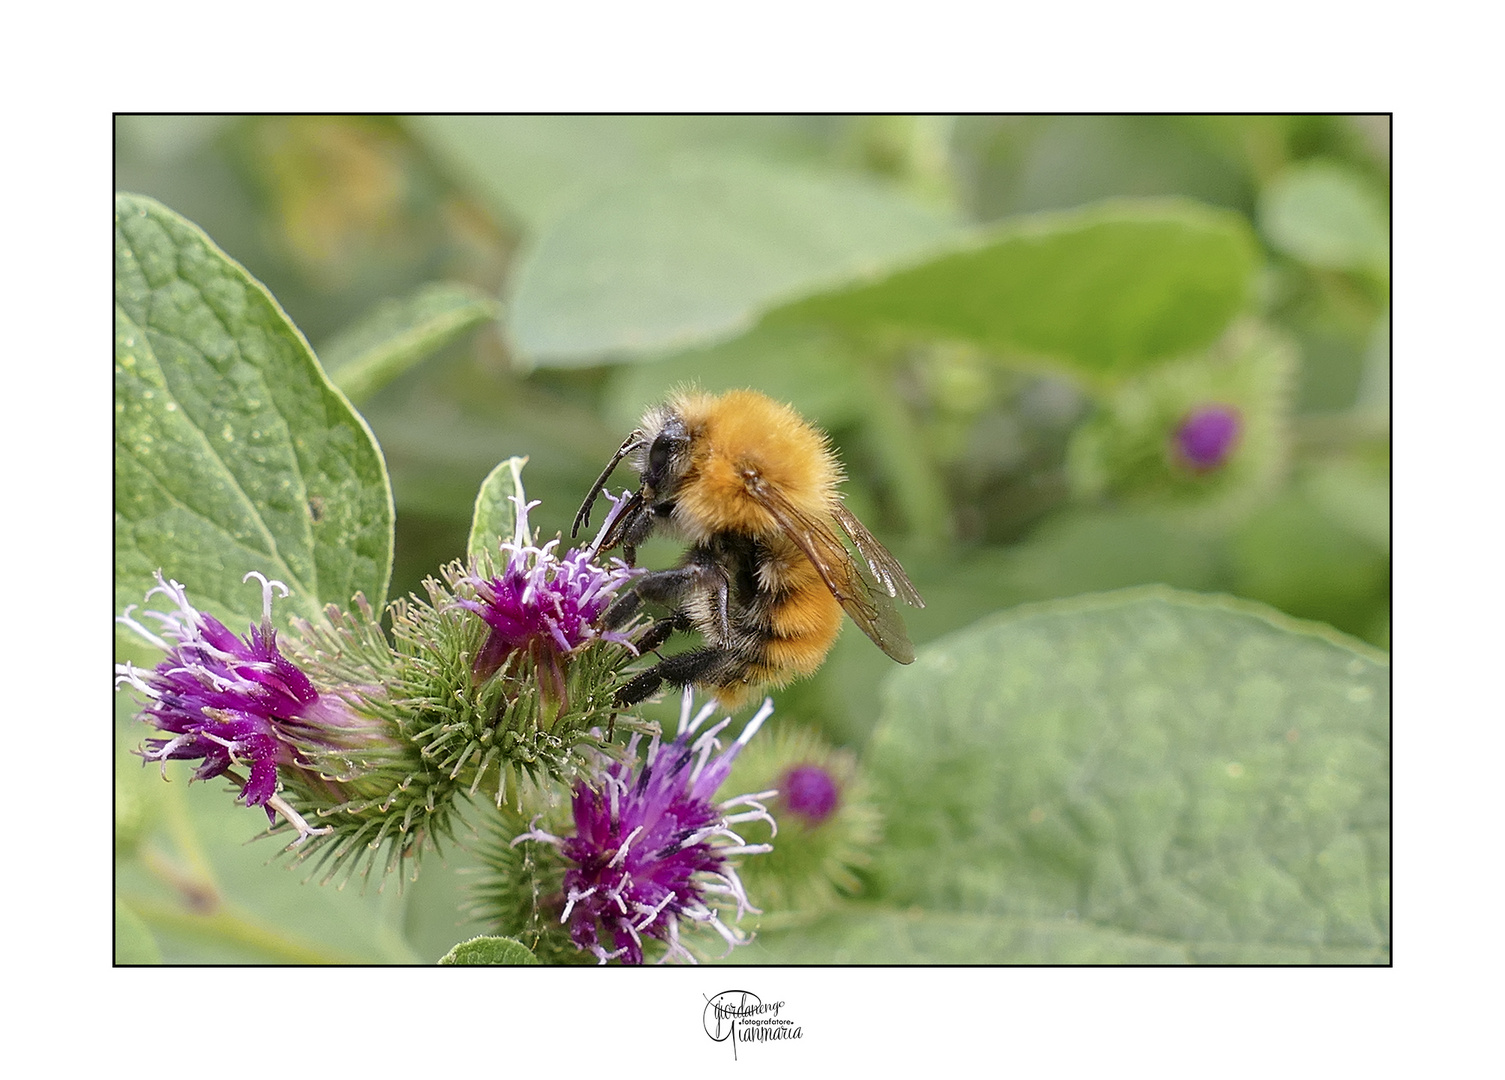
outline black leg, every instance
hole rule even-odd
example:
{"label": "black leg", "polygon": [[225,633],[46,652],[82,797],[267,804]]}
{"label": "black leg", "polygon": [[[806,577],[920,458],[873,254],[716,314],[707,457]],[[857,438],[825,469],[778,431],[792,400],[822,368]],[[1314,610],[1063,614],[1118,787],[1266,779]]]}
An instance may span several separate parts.
{"label": "black leg", "polygon": [[[604,614],[603,621],[607,629],[615,629],[629,621],[639,610],[643,602],[658,603],[679,610],[686,599],[698,593],[709,594],[717,625],[711,632],[724,641],[730,637],[728,584],[725,574],[713,565],[693,563],[685,567],[649,573],[636,580],[629,591],[621,595]],[[687,622],[679,628],[688,628]]]}
{"label": "black leg", "polygon": [[642,599],[635,591],[627,591],[618,597],[608,608],[602,618],[602,623],[607,630],[614,630],[624,625],[633,618],[641,607]]}
{"label": "black leg", "polygon": [[638,638],[636,644],[640,654],[650,652],[657,649],[677,630],[685,630],[690,628],[687,620],[671,617],[654,621]]}
{"label": "black leg", "polygon": [[658,690],[665,681],[680,688],[692,683],[714,681],[718,674],[726,671],[736,664],[736,654],[724,649],[704,647],[671,656],[636,676],[621,687],[616,696],[617,705],[626,707],[642,702]]}

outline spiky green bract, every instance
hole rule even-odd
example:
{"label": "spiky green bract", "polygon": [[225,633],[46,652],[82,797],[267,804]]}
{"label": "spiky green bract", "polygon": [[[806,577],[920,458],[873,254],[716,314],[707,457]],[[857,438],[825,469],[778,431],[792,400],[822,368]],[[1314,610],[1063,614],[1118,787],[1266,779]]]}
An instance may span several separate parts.
{"label": "spiky green bract", "polygon": [[636,658],[633,649],[616,641],[598,640],[571,654],[563,669],[563,695],[558,694],[552,678],[540,680],[533,650],[514,650],[494,673],[477,680],[473,663],[491,631],[483,620],[456,602],[457,596],[474,601],[474,569],[454,561],[441,569],[442,580],[425,579],[426,601],[411,596],[390,606],[398,661],[395,681],[388,685],[392,704],[406,712],[404,732],[419,748],[424,760],[460,785],[470,795],[481,795],[498,806],[524,797],[524,785],[545,786],[570,783],[585,764],[584,750],[607,745],[600,732],[637,724],[628,718],[618,719],[614,698],[622,670]]}
{"label": "spiky green bract", "polygon": [[[778,822],[778,835],[771,852],[745,861],[740,872],[749,895],[756,896],[765,913],[759,925],[768,928],[797,924],[860,892],[861,882],[856,872],[869,863],[881,837],[881,814],[870,799],[869,786],[853,753],[833,747],[809,728],[781,726],[763,739],[752,742],[736,761],[726,785],[733,790],[779,790],[767,804]],[[790,773],[809,766],[822,771],[835,785],[837,798],[834,809],[818,821],[791,806]],[[755,821],[745,827],[748,843],[770,840],[768,825]]]}
{"label": "spiky green bract", "polygon": [[[1191,520],[1214,524],[1240,515],[1276,486],[1289,460],[1291,396],[1297,364],[1293,345],[1266,328],[1243,323],[1205,355],[1164,366],[1118,386],[1074,436],[1068,451],[1068,474],[1074,493],[1083,498],[1171,510]],[[1187,457],[1184,435],[1187,421],[1214,410],[1238,416],[1237,439],[1214,464]]]}
{"label": "spiky green bract", "polygon": [[[361,597],[350,614],[330,607],[321,626],[299,621],[291,647],[316,680],[356,690],[361,708],[395,733],[389,742],[358,754],[311,753],[315,767],[292,781],[294,804],[328,830],[291,854],[301,862],[309,860],[315,873],[328,866],[323,880],[377,868],[389,874],[407,859],[414,873],[420,852],[454,837],[454,820],[460,803],[474,798],[531,809],[536,793],[573,780],[585,763],[584,750],[607,745],[599,732],[641,727],[635,719],[615,717],[614,697],[621,670],[635,658],[632,649],[616,641],[599,640],[570,655],[562,673],[564,693],[545,700],[530,651],[517,651],[491,676],[477,680],[473,662],[490,631],[484,621],[455,601],[470,598],[475,569],[454,561],[424,583],[427,600],[412,596],[391,603],[391,643]],[[557,673],[551,673],[550,686],[557,689]]]}
{"label": "spiky green bract", "polygon": [[526,815],[507,805],[500,808],[482,825],[483,835],[474,850],[482,865],[467,891],[466,910],[474,918],[498,928],[500,932],[523,943],[544,964],[596,965],[596,957],[576,947],[570,937],[569,926],[559,918],[565,902],[563,881],[567,864],[536,844],[513,844],[515,838],[528,832],[535,821],[551,829],[567,829],[570,808],[562,802],[539,815]]}
{"label": "spiky green bract", "polygon": [[391,648],[365,598],[358,594],[349,613],[330,605],[321,624],[295,619],[287,643],[299,662],[318,682],[350,688],[345,690],[388,736],[356,747],[335,749],[315,744],[300,747],[301,758],[309,764],[286,778],[295,806],[328,830],[291,852],[294,859],[311,865],[310,878],[326,867],[323,882],[339,876],[342,884],[358,871],[365,877],[375,868],[381,876],[396,870],[405,859],[416,872],[417,857],[427,845],[437,846],[441,836],[453,839],[452,821],[460,785],[427,760],[410,737],[415,718],[408,702],[393,698],[391,690],[401,683],[402,657]]}

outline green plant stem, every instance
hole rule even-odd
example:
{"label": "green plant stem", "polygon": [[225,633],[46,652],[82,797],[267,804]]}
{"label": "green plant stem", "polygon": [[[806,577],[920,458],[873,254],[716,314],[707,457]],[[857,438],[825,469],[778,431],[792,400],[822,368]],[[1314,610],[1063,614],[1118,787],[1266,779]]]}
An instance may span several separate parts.
{"label": "green plant stem", "polygon": [[149,926],[191,935],[206,940],[234,944],[265,955],[270,961],[303,964],[356,964],[368,962],[369,958],[330,948],[303,939],[261,922],[226,905],[219,906],[213,912],[202,914],[185,912],[168,903],[137,897],[126,897],[126,902]]}

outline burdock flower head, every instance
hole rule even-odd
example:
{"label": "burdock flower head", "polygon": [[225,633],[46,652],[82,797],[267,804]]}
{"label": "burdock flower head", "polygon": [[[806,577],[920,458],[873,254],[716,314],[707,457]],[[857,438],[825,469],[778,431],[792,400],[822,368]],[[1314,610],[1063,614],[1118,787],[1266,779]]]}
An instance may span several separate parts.
{"label": "burdock flower head", "polygon": [[241,785],[240,798],[249,806],[263,806],[272,822],[279,811],[299,832],[298,842],[328,829],[314,829],[279,795],[279,778],[306,769],[305,749],[319,745],[336,751],[358,746],[375,736],[377,722],[357,711],[354,700],[339,693],[321,692],[304,671],[281,652],[271,620],[273,591],[288,595],[287,586],[253,571],[242,580],[259,579],[263,593],[263,618],[244,639],[236,636],[216,618],[193,607],[182,585],[156,572],[157,586],[145,596],[164,595],[177,610],[142,612],[159,624],[160,636],[133,618],[134,604],[118,620],[167,654],[150,672],[128,663],[117,665],[117,685],[128,684],[148,699],[139,717],[169,737],[148,739],[141,753],[146,760],[160,762],[165,776],[167,760],[199,759],[194,780],[224,775]]}
{"label": "burdock flower head", "polygon": [[499,546],[506,560],[499,576],[470,575],[459,579],[473,590],[477,599],[456,598],[455,604],[478,614],[490,627],[490,633],[476,656],[472,670],[479,681],[492,676],[512,654],[526,653],[532,661],[542,687],[556,700],[564,699],[564,659],[597,640],[613,641],[635,651],[627,634],[598,629],[596,624],[623,585],[639,573],[619,560],[604,568],[593,561],[594,547],[570,550],[562,559],[555,554],[559,538],[535,547],[528,529],[528,511],[540,503],[510,496],[517,509],[514,537]]}
{"label": "burdock flower head", "polygon": [[[767,699],[732,746],[719,754],[717,735],[731,722],[729,717],[699,735],[695,734],[716,708],[711,701],[692,718],[690,692],[685,692],[677,738],[665,745],[655,734],[640,767],[613,760],[591,781],[576,785],[572,804],[575,834],[560,838],[535,827],[512,842],[538,841],[555,846],[569,865],[563,876],[563,914],[575,947],[593,953],[603,963],[616,958],[635,965],[644,961],[644,938],[653,938],[668,946],[663,959],[695,960],[680,940],[681,921],[710,925],[731,948],[747,940],[746,934],[722,921],[723,908],[735,907],[734,920],[757,910],[750,905],[731,857],[772,851],[770,844],[747,844],[732,828],[739,822],[762,820],[777,829],[762,801],[777,793],[769,790],[714,803],[715,792],[729,774],[734,759],[773,710]],[[627,760],[634,761],[640,736],[635,735],[627,747]]]}

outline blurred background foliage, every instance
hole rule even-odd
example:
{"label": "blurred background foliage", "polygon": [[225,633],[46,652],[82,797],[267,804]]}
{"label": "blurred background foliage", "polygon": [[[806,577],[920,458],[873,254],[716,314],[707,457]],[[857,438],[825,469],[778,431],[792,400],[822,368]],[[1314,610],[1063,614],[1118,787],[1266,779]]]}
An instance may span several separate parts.
{"label": "blurred background foliage", "polygon": [[[640,117],[119,116],[116,122],[116,189],[154,196],[197,224],[271,290],[373,428],[390,469],[398,512],[394,596],[464,551],[477,487],[498,460],[522,453],[542,533],[565,532],[585,490],[646,405],[689,379],[711,390],[749,384],[788,401],[829,430],[850,475],[848,503],[904,563],[929,604],[905,615],[916,645],[1021,603],[1145,583],[1248,597],[1389,648],[1389,118],[1385,116],[1080,116]],[[863,747],[879,711],[878,683],[892,665],[858,633],[846,632],[820,675],[780,694],[779,706],[843,746]],[[1180,474],[1166,461],[1167,424],[1201,400],[1235,402],[1246,422],[1236,458],[1215,477]],[[1164,279],[1190,299],[1154,319],[1134,307],[1142,339],[1092,336]],[[462,929],[406,926],[407,945],[368,955],[434,960]],[[1051,293],[1052,261],[1102,264],[1100,278]],[[656,539],[639,556],[645,566],[669,565],[677,548]],[[451,890],[450,878],[425,875],[417,889]]]}

